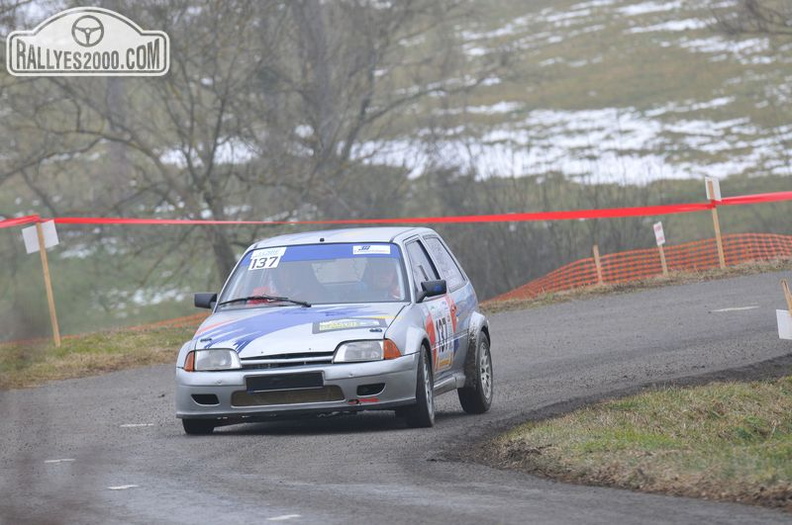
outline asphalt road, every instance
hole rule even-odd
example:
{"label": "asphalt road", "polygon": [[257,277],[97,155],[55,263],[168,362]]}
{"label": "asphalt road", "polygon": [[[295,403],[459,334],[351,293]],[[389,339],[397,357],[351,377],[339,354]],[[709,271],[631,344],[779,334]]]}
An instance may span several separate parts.
{"label": "asphalt road", "polygon": [[734,369],[761,370],[755,364],[791,354],[792,342],[778,340],[774,309],[786,306],[778,283],[783,272],[600,297],[491,316],[497,393],[492,411],[482,416],[464,415],[453,392],[438,398],[438,417],[434,429],[409,430],[389,413],[224,427],[207,437],[186,437],[173,413],[173,366],[154,367],[56,383],[38,389],[0,392],[0,473],[0,521],[4,524],[41,523],[122,524],[267,523],[441,523],[445,524],[528,523],[557,524],[580,523],[790,523],[791,515],[770,509],[563,484],[455,459],[482,439],[519,421],[555,413],[594,399],[635,390],[647,384],[718,374]]}

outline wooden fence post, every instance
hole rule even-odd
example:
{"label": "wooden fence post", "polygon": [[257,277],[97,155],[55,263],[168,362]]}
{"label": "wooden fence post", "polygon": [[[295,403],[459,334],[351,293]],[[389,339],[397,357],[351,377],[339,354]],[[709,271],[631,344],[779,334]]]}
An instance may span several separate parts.
{"label": "wooden fence post", "polygon": [[602,270],[598,245],[595,244],[593,247],[593,253],[595,264],[597,275],[598,285],[604,285],[603,279]]}
{"label": "wooden fence post", "polygon": [[712,214],[719,260],[720,269],[724,269],[726,268],[724,252],[717,208],[715,204],[716,196],[713,180],[708,178],[706,182],[709,196],[710,195],[712,203],[713,203]]}
{"label": "wooden fence post", "polygon": [[790,316],[792,316],[792,293],[790,290],[788,283],[786,279],[782,279],[781,282],[782,288],[785,298]]}
{"label": "wooden fence post", "polygon": [[666,260],[664,252],[664,248],[662,244],[657,246],[658,247],[661,263],[663,274],[664,277],[668,277],[669,274]]}
{"label": "wooden fence post", "polygon": [[668,277],[668,269],[663,246],[666,241],[662,223],[661,221],[654,224],[653,227],[654,233],[659,252],[663,274],[664,277]]}
{"label": "wooden fence post", "polygon": [[47,297],[54,341],[56,347],[61,347],[61,339],[55,306],[47,255],[46,253],[45,240],[41,221],[36,221],[36,229],[38,240]]}

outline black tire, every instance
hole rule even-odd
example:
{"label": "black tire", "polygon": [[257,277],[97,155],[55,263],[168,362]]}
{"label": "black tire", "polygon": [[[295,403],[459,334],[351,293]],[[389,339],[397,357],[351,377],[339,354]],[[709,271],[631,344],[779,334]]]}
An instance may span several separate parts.
{"label": "black tire", "polygon": [[191,419],[183,418],[182,422],[185,433],[189,435],[207,435],[212,433],[216,425],[213,420],[205,419]]}
{"label": "black tire", "polygon": [[406,408],[404,412],[408,426],[414,428],[427,428],[433,426],[435,417],[434,406],[433,375],[430,357],[427,350],[423,348],[420,353],[418,365],[416,388],[416,404]]}
{"label": "black tire", "polygon": [[487,412],[491,406],[494,390],[492,361],[489,340],[486,334],[481,332],[473,352],[469,352],[466,362],[465,370],[467,378],[465,386],[457,390],[462,409],[467,413],[474,414],[481,414]]}

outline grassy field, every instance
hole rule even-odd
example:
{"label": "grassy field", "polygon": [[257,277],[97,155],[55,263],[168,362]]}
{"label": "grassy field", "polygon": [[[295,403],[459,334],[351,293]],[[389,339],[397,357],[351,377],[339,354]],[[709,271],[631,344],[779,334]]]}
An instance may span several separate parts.
{"label": "grassy field", "polygon": [[121,370],[159,364],[175,363],[176,356],[183,343],[191,338],[197,326],[198,320],[194,326],[160,327],[108,331],[64,338],[61,348],[56,348],[51,341],[38,341],[0,344],[0,389],[34,387],[50,381],[83,377]]}
{"label": "grassy field", "polygon": [[617,487],[652,492],[780,507],[792,512],[792,376],[770,381],[716,383],[694,388],[668,388],[650,391],[633,397],[604,402],[549,421],[524,424],[492,442],[492,456],[498,465],[569,482]]}

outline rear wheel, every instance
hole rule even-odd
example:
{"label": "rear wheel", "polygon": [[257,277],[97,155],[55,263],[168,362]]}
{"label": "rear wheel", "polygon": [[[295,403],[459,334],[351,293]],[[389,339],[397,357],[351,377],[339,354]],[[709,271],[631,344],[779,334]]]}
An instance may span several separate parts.
{"label": "rear wheel", "polygon": [[482,332],[479,336],[474,352],[468,355],[465,370],[467,378],[466,385],[458,390],[459,399],[464,411],[473,414],[480,414],[488,411],[491,406],[494,388],[493,379],[493,371],[489,340],[486,334]]}
{"label": "rear wheel", "polygon": [[433,375],[430,357],[427,350],[423,348],[420,353],[418,366],[416,388],[416,404],[410,407],[406,407],[403,412],[406,417],[407,424],[411,427],[416,428],[421,428],[432,427],[434,423],[434,406]]}
{"label": "rear wheel", "polygon": [[213,420],[205,419],[191,419],[183,418],[182,422],[185,433],[189,435],[207,435],[212,433],[216,425]]}

